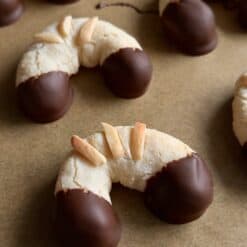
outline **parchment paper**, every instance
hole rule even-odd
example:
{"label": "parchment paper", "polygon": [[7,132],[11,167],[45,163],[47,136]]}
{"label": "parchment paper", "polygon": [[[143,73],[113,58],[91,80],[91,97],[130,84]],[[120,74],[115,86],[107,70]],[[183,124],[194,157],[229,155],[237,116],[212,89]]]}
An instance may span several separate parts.
{"label": "parchment paper", "polygon": [[[149,127],[158,129],[178,137],[200,153],[208,163],[213,174],[215,186],[215,195],[213,204],[202,218],[192,223],[184,225],[169,225],[158,220],[145,208],[141,194],[125,189],[118,185],[114,187],[112,192],[113,204],[123,224],[123,231],[120,247],[166,247],[243,247],[247,246],[246,238],[247,234],[247,162],[241,158],[240,147],[234,137],[231,127],[231,103],[234,83],[238,76],[247,69],[247,34],[240,30],[233,14],[225,10],[220,6],[214,5],[218,25],[219,45],[214,52],[202,57],[191,57],[180,54],[163,39],[158,17],[150,15],[140,15],[128,8],[109,8],[99,11],[95,10],[94,6],[99,0],[82,0],[78,3],[64,6],[53,5],[44,1],[26,1],[26,11],[20,21],[11,26],[0,29],[0,198],[0,247],[57,247],[53,228],[54,206],[53,190],[55,179],[59,166],[70,150],[70,135],[75,134],[85,136],[101,129],[100,122],[104,121],[116,125],[129,125],[138,120],[146,123]],[[140,42],[151,57],[154,69],[152,84],[147,94],[137,100],[125,100],[114,97],[104,86],[102,77],[98,71],[82,69],[80,74],[72,78],[75,91],[74,102],[69,112],[59,121],[43,125],[33,123],[24,117],[16,108],[14,85],[16,67],[21,55],[32,40],[33,34],[40,31],[47,25],[67,14],[78,16],[92,16],[97,15],[101,18],[110,21],[135,36]],[[146,0],[128,1],[144,9],[157,8],[157,1]]]}

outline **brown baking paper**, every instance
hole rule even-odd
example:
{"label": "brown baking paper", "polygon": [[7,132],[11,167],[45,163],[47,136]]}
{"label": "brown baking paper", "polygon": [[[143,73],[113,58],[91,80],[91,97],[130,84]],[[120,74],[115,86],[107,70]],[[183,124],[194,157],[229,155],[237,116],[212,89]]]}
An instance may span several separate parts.
{"label": "brown baking paper", "polygon": [[[139,15],[133,9],[116,7],[108,8],[98,11],[93,8],[99,0],[85,0],[69,5],[55,5],[40,0],[26,1],[26,10],[20,21],[11,26],[0,29],[0,182],[0,247],[58,247],[53,229],[54,205],[53,189],[58,167],[71,149],[69,136],[76,134],[82,137],[101,129],[100,122],[108,122],[114,125],[129,125],[139,121],[146,123],[148,127],[155,128],[178,137],[200,153],[208,163],[214,177],[215,191],[214,202],[203,217],[193,223],[182,225],[170,225],[160,221],[145,208],[141,194],[125,189],[118,185],[114,187],[112,193],[113,205],[122,222],[123,230],[120,247],[209,247],[245,247],[247,232],[247,162],[241,158],[239,145],[234,137],[231,126],[231,104],[234,83],[238,76],[247,69],[247,34],[240,30],[233,13],[226,11],[220,6],[214,5],[218,27],[219,44],[216,50],[208,55],[200,57],[191,57],[180,54],[163,39],[158,17],[153,15]],[[152,83],[146,96],[133,100],[127,100],[116,98],[106,89],[99,71],[82,69],[79,75],[72,78],[75,93],[74,102],[68,113],[61,120],[48,124],[35,124],[24,117],[16,107],[14,86],[16,66],[22,54],[31,42],[34,34],[53,22],[70,13],[76,17],[93,16],[98,15],[101,19],[105,19],[122,28],[137,38],[151,57],[154,69]],[[157,8],[157,1],[147,0],[128,1],[143,9]]]}

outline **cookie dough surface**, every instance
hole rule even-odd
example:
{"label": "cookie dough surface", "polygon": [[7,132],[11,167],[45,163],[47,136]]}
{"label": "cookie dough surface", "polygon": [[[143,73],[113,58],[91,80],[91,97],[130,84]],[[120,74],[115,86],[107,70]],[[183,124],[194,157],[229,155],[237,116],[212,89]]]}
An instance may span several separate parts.
{"label": "cookie dough surface", "polygon": [[91,68],[102,64],[108,56],[116,52],[122,48],[142,49],[138,42],[124,31],[108,22],[100,20],[97,23],[93,31],[92,37],[90,42],[83,45],[82,47],[77,44],[78,35],[81,27],[88,21],[88,18],[78,18],[72,20],[71,30],[67,37],[61,37],[58,28],[59,23],[55,23],[44,29],[43,33],[54,34],[62,40],[59,43],[37,42],[30,47],[27,52],[25,52],[19,64],[17,72],[16,86],[32,77],[37,77],[43,74],[53,71],[62,71],[72,75],[76,73],[80,66]]}
{"label": "cookie dough surface", "polygon": [[125,152],[125,156],[119,159],[113,159],[109,154],[110,150],[106,150],[107,144],[103,133],[97,133],[85,139],[90,143],[93,140],[92,145],[96,147],[104,155],[109,157],[106,164],[96,167],[92,166],[89,161],[76,153],[72,154],[64,163],[59,173],[55,193],[61,191],[71,189],[82,189],[93,192],[109,202],[111,202],[109,195],[111,188],[111,182],[120,183],[125,186],[142,192],[145,190],[148,179],[155,175],[157,172],[161,171],[164,166],[169,163],[192,155],[195,152],[188,146],[181,141],[169,135],[153,129],[147,129],[146,132],[144,147],[144,153],[142,159],[137,161],[133,160],[130,149],[132,126],[120,126],[116,128]]}

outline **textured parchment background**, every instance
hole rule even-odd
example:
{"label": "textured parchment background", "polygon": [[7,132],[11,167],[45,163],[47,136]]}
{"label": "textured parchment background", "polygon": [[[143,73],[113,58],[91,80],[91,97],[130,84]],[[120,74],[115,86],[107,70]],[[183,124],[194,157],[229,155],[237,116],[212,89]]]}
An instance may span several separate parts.
{"label": "textured parchment background", "polygon": [[[166,224],[153,217],[144,207],[141,195],[115,185],[112,194],[114,207],[120,216],[123,226],[123,233],[120,246],[167,247],[243,247],[247,246],[247,164],[241,159],[240,150],[231,130],[231,102],[234,82],[241,72],[247,70],[247,34],[241,31],[235,21],[233,14],[226,11],[220,6],[214,6],[218,25],[219,43],[217,50],[207,56],[199,57],[190,57],[179,54],[163,40],[157,16],[140,16],[130,9],[122,8],[110,8],[100,11],[93,10],[98,0],[82,0],[78,3],[66,6],[59,6],[36,0],[26,2],[26,12],[20,21],[14,25],[0,30],[0,247],[58,247],[53,235],[52,222],[54,211],[53,190],[55,178],[59,165],[70,150],[70,136],[75,133],[84,136],[101,128],[99,122],[104,121],[118,125],[132,124],[137,120],[145,122],[151,127],[167,132],[180,138],[200,153],[208,163],[212,171],[215,183],[215,194],[214,203],[203,217],[194,223],[180,226]],[[149,92],[142,98],[135,100],[124,100],[116,98],[105,88],[99,72],[82,69],[81,73],[72,79],[75,90],[74,104],[64,118],[54,123],[43,125],[35,124],[24,118],[15,105],[14,81],[17,62],[31,40],[34,33],[40,31],[48,24],[68,13],[78,16],[86,16],[97,15],[123,28],[136,37],[151,56],[154,67],[153,80]],[[148,0],[132,0],[136,5],[144,9],[156,7],[158,1]]]}

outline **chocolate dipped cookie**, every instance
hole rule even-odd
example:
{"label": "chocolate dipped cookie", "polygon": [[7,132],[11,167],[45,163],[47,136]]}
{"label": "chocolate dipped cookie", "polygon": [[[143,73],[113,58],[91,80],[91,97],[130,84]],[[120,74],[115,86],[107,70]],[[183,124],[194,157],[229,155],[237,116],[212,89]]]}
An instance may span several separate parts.
{"label": "chocolate dipped cookie", "polygon": [[69,80],[70,76],[76,74],[81,66],[88,68],[99,67],[106,85],[116,96],[124,98],[134,98],[142,96],[147,90],[151,80],[152,72],[152,66],[149,58],[135,38],[108,22],[102,21],[96,17],[92,18],[82,18],[74,19],[70,16],[66,16],[63,20],[48,27],[42,32],[34,36],[35,42],[24,54],[18,66],[16,80],[16,87],[19,106],[26,115],[33,120],[39,122],[50,122],[58,119],[64,115],[70,107],[73,96],[73,90]]}
{"label": "chocolate dipped cookie", "polygon": [[113,209],[110,194],[112,183],[119,183],[128,188],[142,192],[147,208],[162,220],[174,224],[183,224],[197,219],[207,210],[213,199],[213,184],[211,174],[202,158],[188,146],[176,138],[162,132],[152,129],[147,129],[145,124],[137,123],[133,126],[123,126],[115,127],[103,122],[103,132],[96,133],[86,138],[81,138],[77,136],[72,136],[71,141],[74,151],[63,164],[58,175],[55,191],[57,206],[56,222],[58,233],[63,243],[67,243],[66,246],[113,247],[117,246],[121,236],[121,225],[118,218]]}

